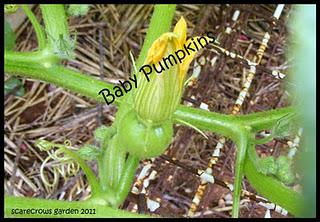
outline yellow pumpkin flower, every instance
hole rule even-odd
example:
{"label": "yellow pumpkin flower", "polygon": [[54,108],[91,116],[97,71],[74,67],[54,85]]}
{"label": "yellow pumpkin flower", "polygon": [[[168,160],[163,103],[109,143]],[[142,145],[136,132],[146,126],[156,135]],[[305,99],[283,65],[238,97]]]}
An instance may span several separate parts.
{"label": "yellow pumpkin flower", "polygon": [[189,66],[197,52],[199,50],[207,45],[210,38],[204,36],[192,38],[187,40],[187,24],[182,16],[176,25],[173,32],[164,33],[157,39],[153,43],[148,52],[144,65],[140,68],[138,78],[138,88],[135,95],[135,110],[142,119],[151,121],[156,124],[161,123],[171,118],[179,103],[182,95],[185,77],[186,77]]}

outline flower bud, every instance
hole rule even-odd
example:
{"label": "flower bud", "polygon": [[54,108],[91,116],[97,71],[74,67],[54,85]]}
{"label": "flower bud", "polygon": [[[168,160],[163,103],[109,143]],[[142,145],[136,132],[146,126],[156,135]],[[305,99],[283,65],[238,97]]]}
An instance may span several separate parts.
{"label": "flower bud", "polygon": [[[140,68],[138,78],[138,88],[135,95],[135,102],[134,107],[140,118],[156,124],[162,123],[171,118],[179,103],[183,92],[184,82],[189,66],[197,52],[197,51],[193,45],[192,50],[187,51],[185,45],[191,45],[191,40],[186,41],[187,25],[183,17],[182,17],[175,26],[174,31],[162,34],[158,39],[154,41],[148,52],[144,65]],[[145,72],[148,69],[150,73]]]}

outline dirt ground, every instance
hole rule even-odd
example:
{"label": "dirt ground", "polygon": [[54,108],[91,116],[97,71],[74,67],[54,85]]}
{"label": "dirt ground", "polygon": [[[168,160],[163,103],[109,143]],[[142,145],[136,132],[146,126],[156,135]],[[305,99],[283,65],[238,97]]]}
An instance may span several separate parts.
{"label": "dirt ground", "polygon": [[[69,165],[71,169],[58,176],[58,181],[54,187],[47,186],[40,176],[40,166],[49,154],[39,150],[34,144],[35,140],[41,137],[56,143],[62,143],[66,140],[70,140],[73,146],[78,147],[87,143],[93,143],[93,132],[101,123],[110,125],[114,119],[117,107],[104,105],[102,115],[99,115],[99,107],[96,102],[50,84],[23,78],[23,82],[26,93],[22,98],[12,95],[5,96],[5,191],[20,196],[73,200],[84,200],[91,194],[86,179],[80,171]],[[278,22],[271,18],[277,5],[178,5],[173,24],[183,15],[188,25],[188,36],[195,36],[211,31],[218,39],[222,47],[252,60],[267,30],[271,35],[269,43],[240,112],[244,114],[288,106],[288,95],[284,89],[287,79],[279,80],[270,74],[271,70],[278,70],[285,74],[290,65],[290,58],[286,59],[288,38],[287,22],[290,18],[290,5],[286,5]],[[153,9],[153,5],[93,5],[86,16],[71,18],[69,22],[71,33],[77,33],[76,59],[66,62],[66,66],[76,68],[87,74],[114,83],[119,79],[127,79],[132,68],[129,51],[137,58],[143,42]],[[161,198],[161,206],[153,213],[166,217],[185,217],[191,204],[192,199],[200,182],[199,177],[193,172],[199,169],[205,169],[220,136],[206,131],[207,139],[193,129],[178,124],[175,128],[175,137],[166,154],[154,160],[152,169],[158,171],[155,179],[150,181],[148,196],[152,199]],[[201,69],[199,77],[194,83],[186,88],[183,98],[183,103],[198,107],[203,103],[208,105],[208,109],[215,112],[229,114],[240,92],[247,73],[246,67],[241,62],[231,58],[212,48],[206,48],[199,53],[196,60]],[[233,192],[217,182],[208,186],[195,217],[230,217],[231,211],[230,196]],[[235,148],[233,141],[227,140],[219,159],[213,170],[213,174],[216,180],[233,183]],[[37,48],[36,36],[29,21],[26,18],[16,30],[17,38],[16,51],[29,51]],[[250,200],[243,198],[240,217],[264,217],[267,209],[260,205],[258,200]],[[258,148],[261,155],[278,155],[288,149],[285,140],[275,140]],[[148,212],[145,195],[130,194],[121,208],[132,210],[135,202],[138,206],[138,212]],[[99,32],[102,32],[103,40],[102,46],[105,56],[103,65],[104,73],[100,74],[99,63]],[[53,179],[53,167],[68,168],[52,160],[46,168],[46,175],[51,182]],[[244,178],[243,188],[255,194],[255,191]],[[275,211],[271,209],[271,217],[289,217]],[[38,5],[32,8],[39,19],[41,18]],[[232,20],[236,9],[241,13],[236,21]],[[193,62],[188,73],[193,74],[195,66]],[[231,34],[225,32],[228,26],[232,28]],[[92,161],[92,166],[96,170],[96,163]],[[176,162],[170,161],[174,157]],[[142,162],[137,175],[142,167]]]}

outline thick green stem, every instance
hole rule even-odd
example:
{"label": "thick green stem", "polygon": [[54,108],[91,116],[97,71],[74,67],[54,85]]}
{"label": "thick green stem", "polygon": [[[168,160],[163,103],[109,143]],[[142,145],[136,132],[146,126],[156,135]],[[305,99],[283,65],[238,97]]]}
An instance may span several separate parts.
{"label": "thick green stem", "polygon": [[252,132],[256,132],[260,130],[272,128],[277,122],[280,118],[290,113],[294,112],[294,109],[290,107],[282,108],[275,110],[267,111],[245,115],[237,116],[216,113],[203,110],[180,105],[174,114],[174,118],[182,120],[188,123],[193,125],[202,130],[206,130],[211,131],[232,139],[237,141],[238,135],[238,128],[241,127],[246,126],[250,127]]}
{"label": "thick green stem", "polygon": [[[115,209],[102,204],[96,201],[67,201],[39,199],[33,198],[19,197],[5,196],[5,218],[12,217],[24,217],[22,218],[28,217],[53,218],[51,217],[62,218],[71,218],[69,217],[82,218],[92,217],[97,218],[114,218],[121,217],[132,218],[139,217],[137,218],[149,217],[148,215],[138,214],[131,213],[127,211]],[[62,210],[68,210],[73,209],[74,214],[62,213]],[[39,213],[35,213],[36,209],[41,209],[41,212],[47,212],[51,211],[51,214]],[[24,209],[27,210],[29,209],[29,212],[25,211],[25,213],[15,214]],[[84,210],[83,215],[80,213]],[[85,211],[90,213],[85,213]],[[34,209],[32,212],[31,209]]]}
{"label": "thick green stem", "polygon": [[237,134],[237,129],[239,125],[240,127],[238,120],[237,122],[237,117],[229,115],[222,114],[210,112],[194,108],[184,106],[180,105],[174,114],[174,119],[180,119],[190,124],[195,126],[201,130],[206,130],[213,131],[226,137],[234,139]]}
{"label": "thick green stem", "polygon": [[[56,66],[48,64],[50,68],[46,68],[45,58],[46,57],[39,53],[24,53],[24,55],[17,53],[5,52],[5,60],[6,58],[5,67],[5,73],[16,74],[26,77],[41,80],[64,88],[88,97],[100,102],[104,104],[104,99],[97,93],[103,88],[111,87],[110,85],[93,77],[91,77],[69,69],[67,69],[61,66]],[[35,62],[37,59],[39,63]]]}
{"label": "thick green stem", "polygon": [[46,30],[52,37],[59,38],[60,34],[67,35],[69,34],[68,28],[67,17],[65,11],[64,5],[62,4],[41,4],[40,6],[43,20],[45,25]]}
{"label": "thick green stem", "polygon": [[74,53],[73,50],[75,45],[75,41],[70,38],[69,33],[67,18],[65,11],[65,6],[61,4],[49,4],[51,5],[42,4],[40,6],[47,36],[48,43],[48,47],[50,51],[58,56],[62,59],[69,59],[74,57]]}
{"label": "thick green stem", "polygon": [[45,29],[47,33],[48,37],[48,42],[51,47],[56,44],[56,41],[59,40],[61,35],[64,37],[69,37],[69,32],[68,28],[67,17],[65,11],[64,5],[60,4],[41,4],[40,6],[42,14],[42,17],[45,25]]}
{"label": "thick green stem", "polygon": [[251,160],[251,162],[253,162],[255,166],[258,170],[260,173],[262,169],[260,162],[260,158],[257,153],[256,150],[256,145],[253,141],[254,137],[253,139],[254,136],[252,135],[249,143],[247,149],[247,158]]}
{"label": "thick green stem", "polygon": [[19,52],[5,51],[5,66],[6,71],[10,74],[17,74],[22,75],[26,77],[36,78],[37,79],[44,80],[49,77],[50,73],[49,72],[52,67],[59,63],[60,60],[57,56],[50,52],[48,48],[42,49],[44,50],[33,52]]}
{"label": "thick green stem", "polygon": [[45,48],[46,44],[46,40],[45,35],[42,28],[40,24],[33,13],[32,12],[27,5],[21,5],[21,7],[29,19],[36,33],[37,38],[38,42],[38,46],[39,50],[41,50]]}
{"label": "thick green stem", "polygon": [[238,121],[240,121],[242,125],[246,125],[251,127],[251,131],[253,132],[257,132],[263,130],[270,129],[283,117],[289,114],[295,113],[295,109],[292,107],[287,107],[283,108],[280,108],[272,110],[270,110],[262,112],[258,112],[247,115],[241,115],[237,116]]}

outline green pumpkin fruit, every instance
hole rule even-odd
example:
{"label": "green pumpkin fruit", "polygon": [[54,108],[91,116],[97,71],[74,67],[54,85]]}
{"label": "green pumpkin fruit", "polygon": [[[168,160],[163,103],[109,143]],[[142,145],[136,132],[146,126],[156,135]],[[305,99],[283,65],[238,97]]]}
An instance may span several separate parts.
{"label": "green pumpkin fruit", "polygon": [[123,148],[132,155],[133,155],[141,159],[145,159],[159,156],[163,153],[170,143],[173,135],[173,128],[171,120],[158,125],[153,125],[151,122],[141,121],[134,110],[132,110],[127,113],[119,123],[118,132],[120,134],[119,138],[121,138],[120,143],[122,148]]}

